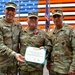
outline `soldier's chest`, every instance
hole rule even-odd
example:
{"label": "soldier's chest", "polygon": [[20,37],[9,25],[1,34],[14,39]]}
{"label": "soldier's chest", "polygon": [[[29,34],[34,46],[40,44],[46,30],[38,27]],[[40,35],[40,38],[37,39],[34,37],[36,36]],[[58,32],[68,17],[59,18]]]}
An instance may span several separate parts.
{"label": "soldier's chest", "polygon": [[10,34],[17,35],[19,33],[19,29],[18,29],[17,25],[12,25],[12,23],[8,24],[4,24],[2,29],[2,33],[5,35],[6,34]]}
{"label": "soldier's chest", "polygon": [[32,41],[36,41],[39,42],[40,41],[44,41],[45,38],[44,35],[43,35],[40,33],[36,34],[32,33],[26,33],[25,36],[24,40],[25,39]]}
{"label": "soldier's chest", "polygon": [[61,42],[64,41],[69,40],[69,33],[65,31],[61,31],[57,32],[53,32],[51,38],[53,43],[57,42]]}

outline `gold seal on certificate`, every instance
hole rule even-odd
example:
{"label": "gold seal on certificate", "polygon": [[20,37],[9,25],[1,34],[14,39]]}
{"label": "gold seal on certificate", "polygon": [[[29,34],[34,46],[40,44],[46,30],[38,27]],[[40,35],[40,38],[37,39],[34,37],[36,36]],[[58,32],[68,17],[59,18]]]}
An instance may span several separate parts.
{"label": "gold seal on certificate", "polygon": [[39,48],[27,46],[25,54],[24,58],[25,56],[25,61],[30,62],[36,63],[43,64],[45,63],[46,51],[46,49],[44,48],[41,49]]}

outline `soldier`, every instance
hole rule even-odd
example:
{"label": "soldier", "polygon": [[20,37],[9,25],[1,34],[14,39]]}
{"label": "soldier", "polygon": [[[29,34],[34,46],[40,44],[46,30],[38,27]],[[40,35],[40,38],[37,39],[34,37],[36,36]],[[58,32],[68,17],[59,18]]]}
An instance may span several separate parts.
{"label": "soldier", "polygon": [[[21,49],[20,50],[22,55],[24,55],[26,51],[26,47],[28,46],[40,48],[46,48],[46,50],[50,50],[51,46],[50,42],[48,40],[45,32],[37,27],[38,19],[38,13],[36,12],[31,12],[29,13],[28,14],[28,19],[27,24],[28,22],[28,27],[26,29],[22,29],[20,36],[20,40],[21,46],[20,44],[21,48],[20,46]],[[44,65],[42,64],[34,63],[30,62],[26,62],[24,63],[20,63],[20,75],[43,75],[43,69]]]}
{"label": "soldier", "polygon": [[19,35],[21,28],[21,24],[19,22],[15,21],[14,22],[14,18],[16,13],[16,4],[12,2],[7,2],[5,5],[5,10],[4,11],[5,15],[0,21],[0,75],[15,75],[12,73],[15,73],[16,67],[16,62],[15,58],[19,61],[23,62],[24,58],[21,54],[17,53],[19,49]]}
{"label": "soldier", "polygon": [[[52,18],[55,25],[55,28],[50,31],[48,35],[49,35],[50,39],[52,40],[53,48],[52,52],[51,53],[51,57],[49,55],[49,59],[50,58],[52,58],[48,60],[47,68],[49,69],[50,75],[74,75],[75,73],[75,29],[71,26],[70,26],[67,24],[63,23],[63,11],[61,10],[55,9],[57,10],[52,11]],[[49,68],[50,65],[50,70]]]}

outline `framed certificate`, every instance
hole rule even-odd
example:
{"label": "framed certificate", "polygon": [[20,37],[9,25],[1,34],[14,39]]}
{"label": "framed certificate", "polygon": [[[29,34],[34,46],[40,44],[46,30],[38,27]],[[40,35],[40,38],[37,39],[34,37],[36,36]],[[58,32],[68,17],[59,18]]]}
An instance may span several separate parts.
{"label": "framed certificate", "polygon": [[43,64],[45,63],[46,53],[46,49],[44,48],[41,49],[39,48],[27,46],[25,54],[24,58],[25,56],[25,61],[30,62],[36,63]]}

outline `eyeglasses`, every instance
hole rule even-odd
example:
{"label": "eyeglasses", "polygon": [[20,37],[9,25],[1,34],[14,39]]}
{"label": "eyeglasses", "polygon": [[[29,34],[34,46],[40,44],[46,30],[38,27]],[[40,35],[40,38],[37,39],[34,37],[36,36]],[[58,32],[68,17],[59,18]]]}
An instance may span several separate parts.
{"label": "eyeglasses", "polygon": [[53,18],[60,18],[62,16],[60,15],[53,15]]}

